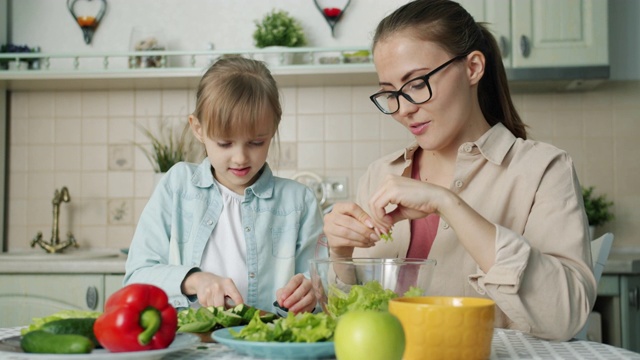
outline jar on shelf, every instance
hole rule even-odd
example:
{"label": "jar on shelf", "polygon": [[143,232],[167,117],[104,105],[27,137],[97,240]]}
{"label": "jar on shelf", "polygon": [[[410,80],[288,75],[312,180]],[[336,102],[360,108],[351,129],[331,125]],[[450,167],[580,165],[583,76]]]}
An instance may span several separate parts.
{"label": "jar on shelf", "polygon": [[[159,29],[142,27],[134,27],[131,32],[130,47],[130,51],[163,51],[167,50],[166,40],[163,29]],[[129,57],[129,68],[159,68],[167,66],[165,55],[152,56],[146,55],[139,56],[133,56]]]}

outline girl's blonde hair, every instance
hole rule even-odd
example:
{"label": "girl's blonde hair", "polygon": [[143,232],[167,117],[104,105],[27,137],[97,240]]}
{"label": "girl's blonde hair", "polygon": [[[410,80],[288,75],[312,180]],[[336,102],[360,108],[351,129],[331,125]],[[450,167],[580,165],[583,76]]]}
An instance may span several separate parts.
{"label": "girl's blonde hair", "polygon": [[196,98],[196,108],[193,114],[200,123],[207,137],[230,138],[238,134],[255,136],[263,120],[272,121],[272,135],[276,134],[282,116],[282,112],[277,85],[269,70],[263,62],[241,57],[228,57],[216,61],[205,73],[199,83]]}

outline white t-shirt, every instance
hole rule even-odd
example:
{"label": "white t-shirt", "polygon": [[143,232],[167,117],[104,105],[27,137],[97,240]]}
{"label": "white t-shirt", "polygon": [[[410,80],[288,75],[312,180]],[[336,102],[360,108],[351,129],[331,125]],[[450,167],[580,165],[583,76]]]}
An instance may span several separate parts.
{"label": "white t-shirt", "polygon": [[217,224],[213,230],[208,241],[203,254],[200,266],[202,271],[209,272],[219,276],[232,278],[243,299],[247,299],[248,289],[248,270],[246,260],[246,245],[244,236],[242,231],[241,206],[244,196],[236,193],[214,180],[214,182],[220,190],[223,202],[223,208]]}

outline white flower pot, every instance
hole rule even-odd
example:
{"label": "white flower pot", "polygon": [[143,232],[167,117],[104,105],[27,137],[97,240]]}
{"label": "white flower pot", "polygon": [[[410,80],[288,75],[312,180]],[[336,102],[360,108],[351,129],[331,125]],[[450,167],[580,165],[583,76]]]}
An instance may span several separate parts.
{"label": "white flower pot", "polygon": [[293,53],[280,51],[289,48],[281,46],[270,46],[261,49],[266,52],[256,54],[255,59],[263,61],[270,67],[288,65],[292,64]]}

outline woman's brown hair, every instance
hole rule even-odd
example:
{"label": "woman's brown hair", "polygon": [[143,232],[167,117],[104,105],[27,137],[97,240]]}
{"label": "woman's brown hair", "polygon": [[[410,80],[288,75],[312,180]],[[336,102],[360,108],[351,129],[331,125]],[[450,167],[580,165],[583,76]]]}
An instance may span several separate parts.
{"label": "woman's brown hair", "polygon": [[414,0],[402,6],[386,17],[377,26],[373,41],[373,50],[379,41],[393,34],[403,31],[409,31],[419,39],[437,43],[453,55],[466,54],[475,50],[481,51],[486,59],[485,71],[478,87],[478,98],[483,115],[491,126],[501,121],[516,137],[527,139],[526,126],[521,119],[513,104],[504,67],[497,42],[484,23],[477,23],[469,13],[458,3],[448,0]]}

